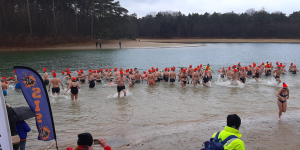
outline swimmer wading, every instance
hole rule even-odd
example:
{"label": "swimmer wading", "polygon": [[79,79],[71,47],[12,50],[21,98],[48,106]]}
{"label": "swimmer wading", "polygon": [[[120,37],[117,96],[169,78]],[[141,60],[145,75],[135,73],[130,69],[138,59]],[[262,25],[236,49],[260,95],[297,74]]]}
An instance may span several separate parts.
{"label": "swimmer wading", "polygon": [[36,125],[39,133],[38,138],[38,140],[49,141],[55,139],[56,147],[57,150],[58,148],[57,143],[54,123],[52,114],[51,107],[47,91],[43,81],[40,75],[34,70],[28,67],[19,66],[15,66],[14,68],[24,96],[28,104],[32,110],[36,115]]}

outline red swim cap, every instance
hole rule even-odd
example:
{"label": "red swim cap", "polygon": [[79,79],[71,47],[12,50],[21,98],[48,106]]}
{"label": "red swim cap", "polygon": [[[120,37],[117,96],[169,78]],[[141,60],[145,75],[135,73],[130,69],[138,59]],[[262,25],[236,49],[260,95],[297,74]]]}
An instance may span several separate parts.
{"label": "red swim cap", "polygon": [[108,71],[108,69],[105,69],[105,71]]}
{"label": "red swim cap", "polygon": [[293,65],[293,63],[290,64]]}
{"label": "red swim cap", "polygon": [[72,77],[72,80],[75,81],[76,79],[76,77]]}
{"label": "red swim cap", "polygon": [[207,71],[204,72],[207,73]]}
{"label": "red swim cap", "polygon": [[56,71],[52,70],[52,73]]}
{"label": "red swim cap", "polygon": [[206,69],[209,69],[209,67],[206,67]]}
{"label": "red swim cap", "polygon": [[293,66],[296,68],[296,65]]}
{"label": "red swim cap", "polygon": [[62,71],[63,75],[65,72],[66,71]]}
{"label": "red swim cap", "polygon": [[101,71],[103,71],[102,67],[100,70]]}
{"label": "red swim cap", "polygon": [[129,72],[128,68],[126,71],[127,72]]}
{"label": "red swim cap", "polygon": [[13,77],[10,77],[10,80],[13,80]]}
{"label": "red swim cap", "polygon": [[171,68],[167,68],[168,72],[170,69]]}
{"label": "red swim cap", "polygon": [[95,73],[96,73],[96,70],[92,71]]}
{"label": "red swim cap", "polygon": [[160,69],[156,68],[157,71]]}
{"label": "red swim cap", "polygon": [[2,79],[6,80],[6,77],[2,77]]}
{"label": "red swim cap", "polygon": [[109,71],[112,71],[112,69],[109,69]]}
{"label": "red swim cap", "polygon": [[146,77],[149,75],[145,74]]}
{"label": "red swim cap", "polygon": [[130,69],[131,72],[133,72],[133,69]]}
{"label": "red swim cap", "polygon": [[146,71],[144,71],[144,74],[146,74]]}
{"label": "red swim cap", "polygon": [[119,70],[116,68],[114,68],[114,70]]}
{"label": "red swim cap", "polygon": [[197,71],[198,69],[199,68],[195,68],[194,71]]}
{"label": "red swim cap", "polygon": [[70,71],[67,71],[68,76],[70,73]]}
{"label": "red swim cap", "polygon": [[231,67],[229,67],[228,70],[231,70]]}
{"label": "red swim cap", "polygon": [[234,72],[238,72],[238,69],[234,69]]}
{"label": "red swim cap", "polygon": [[151,67],[152,71],[154,68],[155,67]]}
{"label": "red swim cap", "polygon": [[165,71],[167,71],[167,68],[165,68]]}
{"label": "red swim cap", "polygon": [[202,64],[200,64],[200,67],[202,67]]}
{"label": "red swim cap", "polygon": [[224,66],[222,69],[223,70],[225,70]]}
{"label": "red swim cap", "polygon": [[123,74],[124,73],[121,69],[120,72],[120,74]]}
{"label": "red swim cap", "polygon": [[101,71],[97,70],[97,74],[98,73]]}
{"label": "red swim cap", "polygon": [[240,64],[240,63],[241,62],[237,63]]}
{"label": "red swim cap", "polygon": [[246,69],[248,69],[247,65],[245,68]]}
{"label": "red swim cap", "polygon": [[44,68],[43,70],[46,71],[48,69]]}
{"label": "red swim cap", "polygon": [[69,68],[67,68],[66,71],[69,71]]}
{"label": "red swim cap", "polygon": [[221,72],[219,69],[218,72]]}
{"label": "red swim cap", "polygon": [[184,67],[183,72],[186,72],[186,69]]}
{"label": "red swim cap", "polygon": [[174,71],[174,68],[171,68],[172,71]]}
{"label": "red swim cap", "polygon": [[285,83],[283,83],[283,88],[287,88],[289,86]]}
{"label": "red swim cap", "polygon": [[5,83],[6,84],[8,84],[7,80]]}
{"label": "red swim cap", "polygon": [[16,73],[15,69],[13,72]]}
{"label": "red swim cap", "polygon": [[53,73],[53,77],[56,77],[58,75],[55,73]]}

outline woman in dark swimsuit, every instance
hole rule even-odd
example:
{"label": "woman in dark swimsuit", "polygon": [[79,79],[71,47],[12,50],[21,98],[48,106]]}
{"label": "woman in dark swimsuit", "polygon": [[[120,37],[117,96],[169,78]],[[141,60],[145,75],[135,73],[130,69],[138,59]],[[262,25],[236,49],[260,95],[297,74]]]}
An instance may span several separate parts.
{"label": "woman in dark swimsuit", "polygon": [[134,87],[135,83],[135,77],[132,71],[130,71],[129,74],[128,78],[130,79],[129,87]]}
{"label": "woman in dark swimsuit", "polygon": [[255,74],[253,75],[253,79],[254,77],[256,81],[259,82],[259,78],[258,80],[259,76],[260,72],[259,74],[259,68],[256,68]]}
{"label": "woman in dark swimsuit", "polygon": [[188,74],[186,73],[187,69],[185,67],[182,71],[181,75],[180,76],[181,82],[181,86],[184,87],[186,86],[186,82],[189,81]]}
{"label": "woman in dark swimsuit", "polygon": [[92,74],[92,72],[89,73],[89,78],[88,82],[89,84],[89,88],[94,88],[95,86],[95,81],[94,80],[95,78]]}
{"label": "woman in dark swimsuit", "polygon": [[289,97],[289,90],[287,84],[283,83],[283,88],[279,90],[276,96],[278,97],[277,104],[278,104],[279,112],[279,118],[278,120],[282,119],[281,118],[282,112],[286,112],[287,106],[287,100]]}
{"label": "woman in dark swimsuit", "polygon": [[203,86],[208,86],[208,84],[207,84],[210,80],[210,78],[207,73],[207,71],[205,71],[205,73],[202,78],[202,82]]}
{"label": "woman in dark swimsuit", "polygon": [[76,77],[72,77],[72,82],[68,87],[68,88],[64,94],[65,95],[70,88],[71,90],[71,100],[74,101],[74,96],[77,103],[78,101],[78,89],[80,89],[80,87],[76,80]]}

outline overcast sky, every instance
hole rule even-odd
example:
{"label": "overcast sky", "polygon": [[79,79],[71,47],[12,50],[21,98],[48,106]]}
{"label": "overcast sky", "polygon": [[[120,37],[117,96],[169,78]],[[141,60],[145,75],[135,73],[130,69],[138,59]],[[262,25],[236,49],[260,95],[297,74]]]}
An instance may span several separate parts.
{"label": "overcast sky", "polygon": [[126,8],[129,12],[129,14],[136,13],[139,18],[143,17],[151,12],[170,11],[180,11],[185,14],[192,13],[196,13],[203,14],[206,12],[211,13],[215,12],[219,12],[224,13],[233,11],[236,13],[243,13],[248,9],[253,8],[256,10],[260,10],[264,7],[266,11],[271,12],[280,11],[288,15],[296,11],[300,11],[300,0],[119,0],[122,7]]}

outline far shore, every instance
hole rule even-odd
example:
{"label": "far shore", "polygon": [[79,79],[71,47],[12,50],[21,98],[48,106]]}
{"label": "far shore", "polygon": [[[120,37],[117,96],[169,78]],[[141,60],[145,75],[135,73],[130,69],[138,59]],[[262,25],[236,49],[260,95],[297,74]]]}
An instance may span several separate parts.
{"label": "far shore", "polygon": [[119,44],[120,40],[123,49],[138,48],[156,48],[179,47],[194,47],[205,46],[205,43],[300,43],[300,39],[212,39],[190,38],[185,38],[163,39],[148,39],[143,38],[135,40],[124,39],[116,40],[93,40],[88,42],[82,43],[74,43],[58,45],[53,46],[49,47],[33,48],[24,48],[20,47],[16,48],[0,48],[0,52],[8,52],[31,51],[42,51],[63,50],[100,50],[99,45],[97,49],[96,48],[95,41],[103,43],[101,49],[120,49]]}

